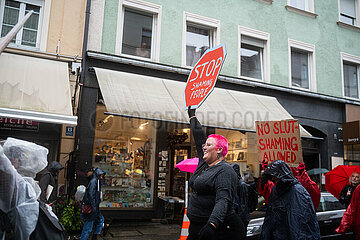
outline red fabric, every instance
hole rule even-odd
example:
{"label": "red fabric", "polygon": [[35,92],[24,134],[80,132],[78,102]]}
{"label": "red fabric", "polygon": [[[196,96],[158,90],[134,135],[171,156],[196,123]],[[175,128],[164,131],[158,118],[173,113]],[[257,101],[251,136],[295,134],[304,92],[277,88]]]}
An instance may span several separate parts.
{"label": "red fabric", "polygon": [[312,200],[315,211],[316,211],[318,207],[320,202],[321,192],[318,186],[315,182],[311,180],[309,176],[305,170],[305,165],[302,163],[300,163],[297,169],[297,175],[295,176],[302,185],[308,192],[309,193]]}
{"label": "red fabric", "polygon": [[335,232],[340,234],[344,234],[352,228],[353,220],[351,214],[351,204],[350,204],[347,209],[344,213],[339,227],[335,230]]}
{"label": "red fabric", "polygon": [[269,179],[262,190],[261,185],[260,183],[260,187],[258,189],[259,194],[261,194],[264,198],[266,202],[266,204],[268,204],[268,200],[270,196],[271,191],[274,185],[276,185],[271,181]]}
{"label": "red fabric", "polygon": [[353,206],[350,208],[352,219],[353,227],[358,240],[359,238],[360,240],[360,184],[355,190],[352,197],[351,204],[349,205]]}
{"label": "red fabric", "polygon": [[337,233],[346,234],[344,233],[350,230],[353,229],[356,235],[357,239],[360,239],[360,184],[355,190],[353,193],[352,197],[351,202],[344,214],[339,227],[335,230]]}

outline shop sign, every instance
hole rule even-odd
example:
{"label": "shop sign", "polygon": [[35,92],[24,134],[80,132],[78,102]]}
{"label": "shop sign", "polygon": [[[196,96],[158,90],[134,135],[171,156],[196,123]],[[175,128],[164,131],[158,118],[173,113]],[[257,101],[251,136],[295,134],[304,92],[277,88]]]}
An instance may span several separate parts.
{"label": "shop sign", "polygon": [[212,91],[215,85],[226,55],[225,45],[222,44],[214,48],[207,50],[192,69],[189,75],[185,89],[184,94],[184,100],[185,110],[189,105],[194,109],[198,108]]}
{"label": "shop sign", "polygon": [[256,121],[256,130],[258,151],[258,155],[260,163],[267,161],[268,163],[272,162],[276,160],[281,160],[287,163],[291,166],[297,166],[302,160],[302,151],[300,133],[299,125],[298,120],[290,119],[289,120],[273,121]]}
{"label": "shop sign", "polygon": [[349,122],[343,123],[343,144],[346,145],[356,144],[360,143],[360,121],[352,121],[354,122]]}
{"label": "shop sign", "polygon": [[39,122],[30,120],[20,119],[14,118],[0,117],[0,129],[17,130],[37,131],[39,130]]}

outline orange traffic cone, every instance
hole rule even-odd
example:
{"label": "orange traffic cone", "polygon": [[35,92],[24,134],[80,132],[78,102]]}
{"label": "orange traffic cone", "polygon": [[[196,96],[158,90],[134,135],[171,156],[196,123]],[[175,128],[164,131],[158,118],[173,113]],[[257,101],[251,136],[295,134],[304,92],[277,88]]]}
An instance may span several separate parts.
{"label": "orange traffic cone", "polygon": [[181,233],[179,240],[186,240],[188,236],[189,232],[188,233],[190,222],[187,216],[187,208],[185,207],[184,215],[183,220],[182,226]]}

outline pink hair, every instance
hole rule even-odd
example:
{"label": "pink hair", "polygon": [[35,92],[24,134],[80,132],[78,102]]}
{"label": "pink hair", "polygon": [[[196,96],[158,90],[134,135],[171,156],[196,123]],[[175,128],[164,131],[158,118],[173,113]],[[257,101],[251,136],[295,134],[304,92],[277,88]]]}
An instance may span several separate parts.
{"label": "pink hair", "polygon": [[223,157],[225,157],[228,151],[228,142],[226,138],[224,136],[216,134],[212,134],[207,137],[209,138],[214,138],[216,143],[216,147],[221,148],[223,149],[222,153]]}

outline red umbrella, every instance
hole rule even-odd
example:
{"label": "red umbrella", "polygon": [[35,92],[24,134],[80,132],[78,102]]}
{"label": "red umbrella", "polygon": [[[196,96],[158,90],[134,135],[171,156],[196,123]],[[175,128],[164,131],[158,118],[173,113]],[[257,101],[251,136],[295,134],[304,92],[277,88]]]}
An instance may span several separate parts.
{"label": "red umbrella", "polygon": [[338,166],[327,173],[325,175],[325,189],[339,199],[339,196],[342,189],[345,185],[349,184],[349,178],[352,174],[354,172],[359,172],[360,174],[360,166],[340,165]]}
{"label": "red umbrella", "polygon": [[194,173],[197,167],[199,160],[198,158],[192,158],[190,159],[186,159],[182,161],[175,165],[175,167],[179,168],[182,171],[193,173]]}

